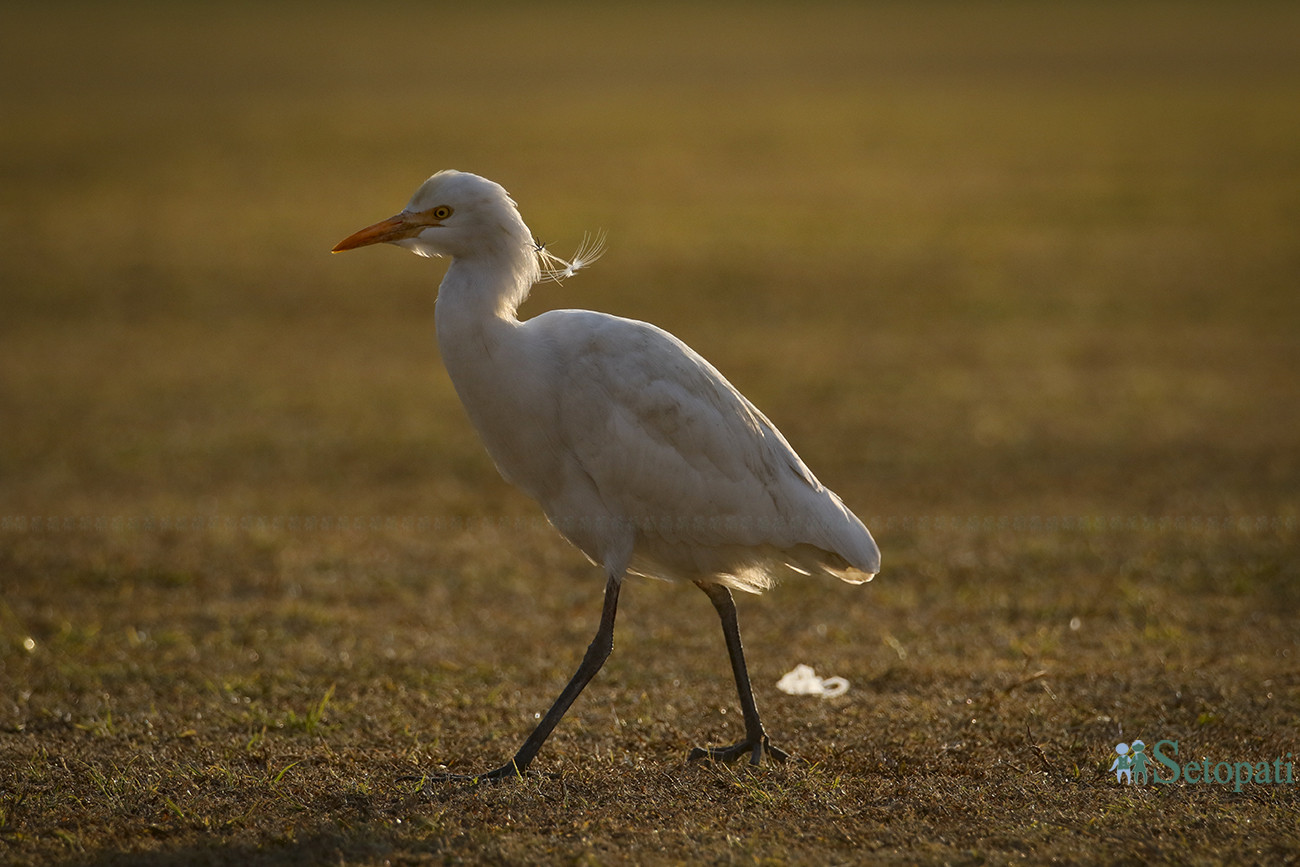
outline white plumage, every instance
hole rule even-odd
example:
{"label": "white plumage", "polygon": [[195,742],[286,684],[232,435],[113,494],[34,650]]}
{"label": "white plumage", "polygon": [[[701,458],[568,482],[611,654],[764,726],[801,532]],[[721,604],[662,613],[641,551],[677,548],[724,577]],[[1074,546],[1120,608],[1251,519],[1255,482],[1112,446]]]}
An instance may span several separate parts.
{"label": "white plumage", "polygon": [[565,710],[609,654],[618,589],[626,573],[693,581],[707,591],[721,615],[746,720],[747,739],[734,746],[692,753],[726,759],[748,753],[756,764],[764,751],[784,757],[768,744],[752,702],[729,588],[761,592],[787,567],[801,573],[825,573],[859,584],[879,571],[879,552],[868,530],[834,493],[821,485],[775,427],[711,365],[677,338],[653,325],[585,310],[555,310],[521,322],[515,312],[538,279],[570,275],[595,257],[590,253],[565,262],[538,246],[504,188],[473,174],[445,170],[427,179],[401,213],[344,239],[334,251],[388,241],[426,255],[453,257],[436,299],[436,331],[446,369],[470,418],[502,475],[537,501],[558,531],[607,573],[606,602],[601,628],[574,680],[511,763],[481,778],[500,778],[522,772]]}

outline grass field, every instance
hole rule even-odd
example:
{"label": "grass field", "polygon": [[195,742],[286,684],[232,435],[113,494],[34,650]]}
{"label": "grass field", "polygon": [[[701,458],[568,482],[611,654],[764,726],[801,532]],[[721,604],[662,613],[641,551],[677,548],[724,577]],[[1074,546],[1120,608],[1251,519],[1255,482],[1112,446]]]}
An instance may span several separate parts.
{"label": "grass field", "polygon": [[[1287,3],[654,5],[58,4],[6,9],[0,63],[0,862],[18,864],[845,863],[1294,863],[1300,859],[1300,786],[1289,782],[1120,784],[1109,771],[1117,742],[1177,740],[1181,761],[1295,763],[1300,741],[1300,9]],[[575,667],[596,625],[603,579],[494,473],[440,368],[431,319],[440,266],[389,248],[329,257],[336,240],[397,210],[423,177],[446,166],[481,172],[510,188],[536,235],[564,254],[589,230],[606,229],[611,252],[587,274],[537,291],[523,314],[575,305],[655,321],[694,345],[755,401],[876,533],[885,570],[865,588],[796,579],[738,604],[759,702],[773,740],[805,761],[761,769],[685,764],[689,748],[734,737],[741,725],[714,611],[695,588],[634,580],[625,588],[614,654],[520,783],[418,794],[395,778],[424,769],[485,770],[507,759]],[[784,696],[774,683],[798,662],[852,682],[838,699]]]}

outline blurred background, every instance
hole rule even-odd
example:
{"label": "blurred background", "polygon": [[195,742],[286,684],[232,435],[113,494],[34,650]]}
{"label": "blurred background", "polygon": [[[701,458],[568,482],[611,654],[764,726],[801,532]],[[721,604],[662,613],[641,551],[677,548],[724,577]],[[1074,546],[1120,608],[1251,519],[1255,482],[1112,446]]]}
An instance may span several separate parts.
{"label": "blurred background", "polygon": [[536,235],[563,255],[590,229],[608,231],[610,251],[599,265],[562,286],[540,286],[521,314],[574,305],[657,322],[699,349],[774,419],[817,472],[864,516],[1291,516],[1300,490],[1298,283],[1300,267],[1300,13],[1285,3],[572,4],[56,4],[6,10],[0,69],[0,513],[9,517],[534,514],[494,475],[438,366],[431,311],[442,267],[387,248],[331,258],[336,240],[399,209],[423,177],[448,166],[487,175],[508,187]]}
{"label": "blurred background", "polygon": [[[904,861],[997,859],[1142,861],[1287,857],[1296,850],[1293,796],[1215,786],[1131,794],[1106,773],[1123,738],[1184,738],[1190,756],[1290,756],[1299,704],[1300,504],[1300,4],[1263,2],[326,3],[10,3],[0,15],[0,784],[0,836],[18,862],[45,863],[72,853],[169,851],[150,863],[358,860],[691,861],[857,862],[865,845]],[[569,675],[595,623],[600,578],[492,468],[440,367],[433,304],[445,264],[386,247],[330,256],[337,240],[400,209],[421,181],[444,167],[480,172],[511,190],[534,234],[564,256],[591,230],[609,234],[605,258],[562,285],[540,285],[520,315],[577,306],[653,321],[687,340],[767,413],[812,467],[871,526],[885,557],[881,577],[867,588],[795,579],[741,609],[754,684],[774,740],[815,763],[751,778],[681,764],[690,746],[734,739],[738,721],[715,618],[691,588],[638,581],[621,602],[617,652],[548,744],[537,780],[413,806],[395,777],[445,763],[470,772],[500,762]],[[851,692],[830,702],[782,695],[774,685],[796,662],[851,681]]]}

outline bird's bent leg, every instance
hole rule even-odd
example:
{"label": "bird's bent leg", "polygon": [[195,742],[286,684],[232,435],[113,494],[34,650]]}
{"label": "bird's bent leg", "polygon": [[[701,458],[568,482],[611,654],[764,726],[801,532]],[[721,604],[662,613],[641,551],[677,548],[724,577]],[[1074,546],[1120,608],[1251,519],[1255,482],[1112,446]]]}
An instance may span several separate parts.
{"label": "bird's bent leg", "polygon": [[607,580],[601,618],[597,632],[589,646],[579,667],[569,682],[538,725],[525,741],[510,764],[521,773],[528,766],[552,731],[581,692],[603,665],[612,651],[614,626],[618,599],[622,578],[622,574],[611,574]]}
{"label": "bird's bent leg", "polygon": [[472,775],[442,773],[402,778],[423,780],[426,787],[433,782],[456,780],[474,782],[520,778],[548,737],[572,704],[602,666],[612,651],[614,623],[623,574],[611,573],[607,579],[602,614],[597,632],[576,672],[537,726],[524,742],[510,762],[500,768],[484,774]]}
{"label": "bird's bent leg", "polygon": [[745,739],[732,746],[692,750],[687,761],[703,758],[730,761],[749,753],[751,765],[759,765],[765,752],[778,761],[784,761],[789,754],[771,745],[760,720],[745,662],[735,605],[730,591],[721,584],[696,582],[709,597],[720,617],[741,706],[745,727]]}

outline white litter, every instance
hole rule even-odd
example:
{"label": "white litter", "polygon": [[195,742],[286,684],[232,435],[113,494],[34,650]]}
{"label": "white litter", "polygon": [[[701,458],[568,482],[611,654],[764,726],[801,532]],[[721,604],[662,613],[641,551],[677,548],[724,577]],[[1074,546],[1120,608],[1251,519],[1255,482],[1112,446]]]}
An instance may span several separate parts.
{"label": "white litter", "polygon": [[777,687],[785,693],[793,695],[820,695],[824,697],[840,696],[848,690],[849,684],[846,679],[838,676],[826,678],[819,677],[811,666],[799,664],[778,681]]}

